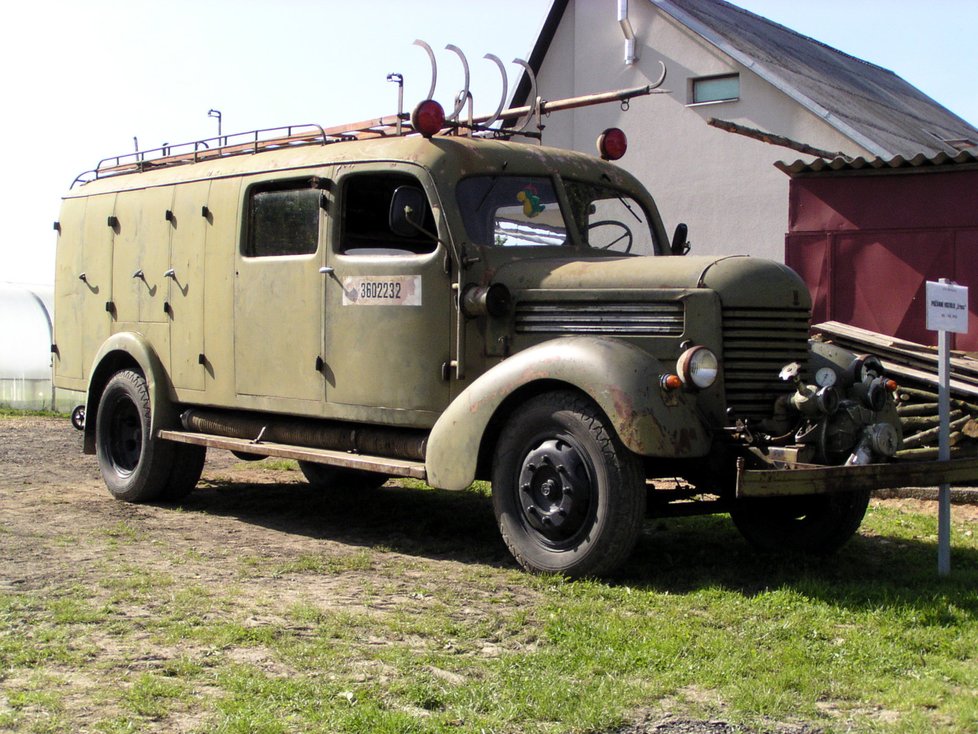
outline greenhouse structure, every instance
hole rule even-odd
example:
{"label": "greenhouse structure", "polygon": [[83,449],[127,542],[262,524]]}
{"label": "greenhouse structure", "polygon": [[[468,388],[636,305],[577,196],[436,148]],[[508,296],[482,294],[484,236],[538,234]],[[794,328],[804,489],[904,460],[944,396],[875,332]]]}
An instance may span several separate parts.
{"label": "greenhouse structure", "polygon": [[5,283],[0,283],[0,408],[68,411],[82,401],[83,396],[75,392],[58,391],[52,386],[51,363],[53,289],[49,286],[33,286]]}

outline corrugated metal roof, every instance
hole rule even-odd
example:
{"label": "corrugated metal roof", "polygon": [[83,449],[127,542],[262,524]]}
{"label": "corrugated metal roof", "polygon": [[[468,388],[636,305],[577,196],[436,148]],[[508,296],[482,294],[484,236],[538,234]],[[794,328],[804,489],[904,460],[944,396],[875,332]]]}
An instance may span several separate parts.
{"label": "corrugated metal roof", "polygon": [[899,155],[886,159],[879,157],[869,159],[861,157],[853,159],[839,157],[832,159],[820,158],[810,162],[800,160],[790,163],[782,161],[774,164],[779,169],[790,176],[824,172],[843,171],[881,171],[899,169],[931,169],[941,167],[953,167],[967,165],[978,167],[978,152],[964,151],[952,156],[944,153],[928,156],[921,153],[909,158]]}
{"label": "corrugated metal roof", "polygon": [[653,4],[797,101],[858,144],[881,158],[912,157],[920,153],[930,156],[943,152],[955,155],[955,146],[946,141],[970,140],[974,144],[978,143],[978,129],[951,112],[891,71],[861,60],[722,0],[650,0]]}

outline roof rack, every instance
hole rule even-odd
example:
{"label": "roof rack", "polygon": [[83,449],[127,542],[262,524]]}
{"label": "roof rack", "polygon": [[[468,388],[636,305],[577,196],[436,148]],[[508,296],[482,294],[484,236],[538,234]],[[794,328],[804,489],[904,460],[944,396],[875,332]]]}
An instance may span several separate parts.
{"label": "roof rack", "polygon": [[[308,145],[323,145],[358,140],[418,135],[411,125],[409,115],[401,112],[395,115],[325,128],[315,123],[262,129],[171,145],[101,159],[96,167],[77,176],[71,186],[107,177],[196,163],[212,159]],[[518,136],[541,139],[542,117],[552,112],[617,101],[627,110],[628,101],[635,97],[666,92],[657,88],[665,80],[664,66],[662,78],[650,85],[548,102],[534,95],[532,104],[500,111],[488,116],[473,117],[471,113],[471,95],[468,95],[469,115],[468,120],[460,120],[456,110],[439,135],[465,135],[508,139]],[[522,127],[492,127],[497,121],[514,122],[526,117]],[[537,131],[528,129],[536,121]]]}

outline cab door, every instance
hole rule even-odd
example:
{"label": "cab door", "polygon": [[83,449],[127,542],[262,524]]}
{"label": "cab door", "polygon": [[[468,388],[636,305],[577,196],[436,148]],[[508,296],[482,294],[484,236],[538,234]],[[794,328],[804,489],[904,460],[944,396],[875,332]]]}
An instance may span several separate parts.
{"label": "cab door", "polygon": [[234,308],[234,355],[236,394],[258,398],[245,404],[264,406],[269,397],[322,402],[325,394],[321,365],[323,294],[321,233],[324,219],[321,179],[307,176],[270,180],[266,177],[244,182],[240,246],[235,256]]}
{"label": "cab door", "polygon": [[[446,244],[437,237],[438,219],[430,185],[426,187],[424,174],[414,166],[387,163],[372,170],[369,166],[353,166],[337,179],[331,209],[339,213],[333,216],[325,272],[324,372],[327,399],[336,414],[391,423],[393,411],[441,412],[449,402],[448,364],[451,358],[452,288]],[[391,226],[391,206],[403,186],[417,194],[411,226],[396,233]],[[393,422],[430,423],[433,416],[400,414]],[[342,406],[360,406],[368,409],[347,409]]]}

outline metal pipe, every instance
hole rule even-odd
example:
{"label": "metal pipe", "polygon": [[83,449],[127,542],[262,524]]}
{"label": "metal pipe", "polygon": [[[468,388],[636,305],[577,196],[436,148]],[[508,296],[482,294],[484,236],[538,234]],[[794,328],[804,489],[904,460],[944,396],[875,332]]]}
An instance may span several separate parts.
{"label": "metal pipe", "polygon": [[[950,373],[950,332],[943,328],[938,331],[938,400],[940,423],[938,428],[939,438],[938,462],[946,462],[950,460]],[[938,575],[947,576],[950,572],[950,541],[951,523],[950,500],[950,483],[944,482],[938,487]],[[939,281],[945,285],[950,284],[951,280],[943,278]]]}
{"label": "metal pipe", "polygon": [[404,110],[404,90],[403,75],[399,73],[392,73],[387,75],[387,82],[395,82],[398,86],[398,104],[397,115],[396,132],[397,136],[401,136],[402,132],[402,126]]}
{"label": "metal pipe", "polygon": [[636,38],[628,14],[628,0],[618,0],[618,21],[625,37],[625,53],[624,60],[626,65],[632,65],[636,63],[638,59],[636,47]]}
{"label": "metal pipe", "polygon": [[[633,88],[577,97],[554,101],[543,101],[540,106],[540,113],[545,114],[557,111],[579,108],[614,101],[627,101],[635,97],[652,94],[658,85],[664,80],[665,73],[655,84]],[[503,111],[500,115],[501,119],[518,118],[537,111],[536,103]],[[481,118],[476,118],[475,122],[481,122]]]}
{"label": "metal pipe", "polygon": [[209,117],[215,118],[217,119],[218,133],[218,138],[222,137],[222,114],[220,110],[214,109],[210,109],[207,113]]}
{"label": "metal pipe", "polygon": [[245,413],[213,410],[187,409],[180,417],[185,430],[235,438],[250,439],[255,443],[267,442],[344,451],[416,461],[424,461],[427,442],[427,432],[418,430],[375,426],[358,426],[342,423],[309,419],[261,416]]}

